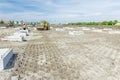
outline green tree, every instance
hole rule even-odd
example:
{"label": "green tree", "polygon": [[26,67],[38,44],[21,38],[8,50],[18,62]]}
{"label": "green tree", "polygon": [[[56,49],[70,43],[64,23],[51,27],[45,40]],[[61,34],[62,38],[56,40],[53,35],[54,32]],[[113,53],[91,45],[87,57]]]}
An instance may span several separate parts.
{"label": "green tree", "polygon": [[109,21],[108,24],[109,25],[113,25],[113,21]]}
{"label": "green tree", "polygon": [[108,21],[104,21],[100,24],[103,25],[108,25]]}
{"label": "green tree", "polygon": [[4,24],[4,21],[2,20],[1,19],[0,24]]}
{"label": "green tree", "polygon": [[114,20],[113,23],[114,26],[117,22],[118,24],[118,20]]}
{"label": "green tree", "polygon": [[10,27],[14,26],[14,21],[11,21],[10,19],[9,24]]}
{"label": "green tree", "polygon": [[19,21],[16,21],[17,26],[19,23]]}

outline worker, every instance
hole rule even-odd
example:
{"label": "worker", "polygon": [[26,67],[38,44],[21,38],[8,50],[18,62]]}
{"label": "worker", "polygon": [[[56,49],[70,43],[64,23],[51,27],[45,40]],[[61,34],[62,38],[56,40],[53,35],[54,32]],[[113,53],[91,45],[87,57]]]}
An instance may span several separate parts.
{"label": "worker", "polygon": [[26,26],[27,28],[26,24],[23,24],[22,28],[24,29],[22,30],[26,30]]}

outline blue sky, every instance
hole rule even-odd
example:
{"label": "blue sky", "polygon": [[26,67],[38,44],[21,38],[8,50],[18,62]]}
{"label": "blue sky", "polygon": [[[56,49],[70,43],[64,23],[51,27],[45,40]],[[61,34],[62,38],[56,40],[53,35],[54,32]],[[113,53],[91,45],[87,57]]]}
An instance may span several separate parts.
{"label": "blue sky", "polygon": [[0,0],[0,19],[11,20],[19,20],[30,21],[34,21],[47,20],[52,23],[60,23],[75,22],[82,21],[80,22],[89,21],[97,21],[112,20],[116,20],[114,19],[120,20],[120,0]]}

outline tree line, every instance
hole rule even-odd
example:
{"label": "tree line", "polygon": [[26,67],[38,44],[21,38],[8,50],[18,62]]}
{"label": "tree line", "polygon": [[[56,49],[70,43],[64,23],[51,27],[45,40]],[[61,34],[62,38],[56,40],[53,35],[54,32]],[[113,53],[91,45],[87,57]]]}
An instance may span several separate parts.
{"label": "tree line", "polygon": [[80,22],[70,23],[67,24],[71,25],[114,25],[119,22],[117,21],[119,20],[114,20],[112,21],[111,19],[110,21],[106,21],[98,22]]}

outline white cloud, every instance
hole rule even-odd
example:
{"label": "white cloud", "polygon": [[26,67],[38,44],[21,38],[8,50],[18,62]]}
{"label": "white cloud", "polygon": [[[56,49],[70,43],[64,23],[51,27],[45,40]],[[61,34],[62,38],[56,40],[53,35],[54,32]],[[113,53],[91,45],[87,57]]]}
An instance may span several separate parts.
{"label": "white cloud", "polygon": [[32,21],[36,20],[36,19],[44,14],[45,13],[39,12],[24,12],[18,13],[18,12],[10,14],[8,13],[5,14],[5,13],[0,12],[0,15],[3,15],[1,16],[0,17],[2,19],[7,19],[12,20],[10,19],[15,20],[13,19],[18,20],[23,20]]}
{"label": "white cloud", "polygon": [[[116,19],[116,18],[120,20],[120,18],[118,17],[120,13],[119,6],[120,8],[120,1],[108,0],[98,0],[100,1],[94,0],[89,1],[87,0],[68,0],[70,1],[62,0],[57,1],[51,0],[34,0],[28,1],[30,0],[26,0],[24,1],[18,1],[19,3],[23,3],[22,6],[17,6],[19,7],[14,6],[14,4],[6,2],[7,3],[0,3],[0,18],[4,19],[21,19],[29,21],[44,19],[46,19],[53,22],[55,21],[62,22],[67,21],[65,22],[74,21],[90,21],[88,20],[95,21],[93,20],[97,21],[107,19]],[[10,7],[12,9],[21,10],[21,12],[17,12],[5,13],[3,10],[2,12],[3,7],[7,7],[6,8]],[[34,9],[29,9],[25,7],[27,6],[34,7]]]}

